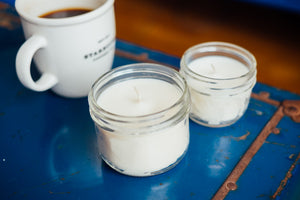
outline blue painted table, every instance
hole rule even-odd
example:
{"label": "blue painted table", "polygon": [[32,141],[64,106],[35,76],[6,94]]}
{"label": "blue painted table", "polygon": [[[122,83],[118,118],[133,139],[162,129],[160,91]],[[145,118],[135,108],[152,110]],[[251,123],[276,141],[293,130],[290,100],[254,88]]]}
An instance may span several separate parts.
{"label": "blue painted table", "polygon": [[[249,106],[244,116],[234,125],[224,128],[207,128],[190,121],[190,145],[187,153],[183,160],[173,169],[163,174],[151,177],[141,178],[122,175],[113,170],[99,159],[95,142],[94,124],[89,116],[87,98],[75,99],[68,99],[57,96],[50,91],[39,93],[28,90],[21,85],[17,78],[15,70],[15,57],[18,49],[24,40],[20,25],[17,17],[11,8],[5,7],[0,11],[6,13],[9,23],[0,26],[0,93],[0,199],[140,199],[160,199],[164,200],[187,199],[299,199],[300,173],[299,167],[300,149],[300,96],[286,91],[282,91],[259,83],[255,86]],[[152,62],[161,63],[175,68],[179,67],[179,58],[167,55],[163,53],[143,48],[130,43],[118,40],[114,67],[131,63],[142,62]]]}

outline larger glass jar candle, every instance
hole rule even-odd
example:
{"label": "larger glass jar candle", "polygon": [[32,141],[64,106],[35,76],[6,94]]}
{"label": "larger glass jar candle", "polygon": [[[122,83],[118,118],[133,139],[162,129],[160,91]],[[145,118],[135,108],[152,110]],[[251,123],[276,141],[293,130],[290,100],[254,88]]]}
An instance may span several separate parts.
{"label": "larger glass jar candle", "polygon": [[102,158],[109,166],[121,173],[133,176],[149,176],[162,173],[174,167],[184,156],[189,144],[189,123],[188,119],[190,107],[190,100],[188,87],[185,81],[178,72],[170,68],[161,65],[142,63],[119,67],[113,70],[100,77],[93,86],[88,97],[90,109],[90,114],[95,124],[99,151]]}
{"label": "larger glass jar candle", "polygon": [[188,84],[190,90],[192,105],[191,107],[190,118],[194,121],[202,125],[210,127],[222,127],[230,125],[236,122],[244,113],[248,106],[249,101],[252,89],[256,82],[256,61],[254,56],[248,51],[243,48],[233,44],[221,42],[207,42],[189,48],[184,54],[181,60],[180,67],[180,72],[185,78]]}

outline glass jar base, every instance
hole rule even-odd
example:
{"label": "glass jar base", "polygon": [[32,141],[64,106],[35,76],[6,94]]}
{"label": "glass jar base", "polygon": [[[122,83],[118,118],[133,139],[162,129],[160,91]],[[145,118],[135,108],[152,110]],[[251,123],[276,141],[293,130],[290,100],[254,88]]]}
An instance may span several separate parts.
{"label": "glass jar base", "polygon": [[230,126],[232,125],[240,119],[240,117],[236,118],[232,120],[222,122],[218,123],[214,124],[216,123],[210,123],[207,121],[202,120],[199,118],[191,114],[190,113],[190,117],[189,118],[196,123],[201,125],[204,126],[212,128],[220,128]]}
{"label": "glass jar base", "polygon": [[144,171],[138,170],[140,171],[135,171],[128,169],[121,169],[109,161],[104,157],[100,154],[99,160],[101,157],[105,163],[111,167],[111,168],[120,173],[125,175],[137,177],[142,177],[153,176],[161,174],[166,172],[170,170],[176,166],[183,158],[185,155],[187,151],[187,149],[174,163],[162,169],[154,171]]}

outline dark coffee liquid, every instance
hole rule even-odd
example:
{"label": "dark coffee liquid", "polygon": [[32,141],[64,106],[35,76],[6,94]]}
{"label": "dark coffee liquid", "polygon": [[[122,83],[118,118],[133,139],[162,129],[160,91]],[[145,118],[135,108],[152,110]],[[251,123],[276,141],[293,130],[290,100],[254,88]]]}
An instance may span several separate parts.
{"label": "dark coffee liquid", "polygon": [[80,8],[67,8],[69,9],[64,9],[52,11],[41,15],[38,17],[45,18],[64,18],[71,17],[83,14],[91,11],[90,9]]}

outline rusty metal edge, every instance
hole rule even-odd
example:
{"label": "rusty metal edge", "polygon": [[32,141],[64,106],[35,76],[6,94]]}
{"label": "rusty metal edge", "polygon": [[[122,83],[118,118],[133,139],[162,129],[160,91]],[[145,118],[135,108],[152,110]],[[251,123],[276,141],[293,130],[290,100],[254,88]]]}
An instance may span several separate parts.
{"label": "rusty metal edge", "polygon": [[300,152],[297,157],[291,166],[286,174],[284,179],[281,182],[275,193],[272,195],[272,199],[274,199],[278,196],[279,196],[282,191],[287,184],[288,180],[292,177],[292,172],[298,163],[298,162],[300,158]]}
{"label": "rusty metal edge", "polygon": [[237,187],[236,183],[255,155],[264,143],[267,138],[272,132],[280,121],[284,115],[282,106],[279,106],[279,107],[275,113],[251,145],[235,167],[226,179],[222,185],[212,198],[213,200],[217,200],[224,199],[230,191],[237,189]]}
{"label": "rusty metal edge", "polygon": [[176,70],[176,71],[180,70],[178,68],[172,65],[166,64],[168,63],[159,62],[155,60],[149,58],[148,53],[135,54],[125,51],[118,49],[116,49],[115,52],[116,55],[122,57],[126,58],[140,62],[143,62],[152,63],[164,65],[172,68]]}
{"label": "rusty metal edge", "polygon": [[270,99],[270,93],[266,92],[262,91],[264,92],[257,93],[259,94],[253,93],[251,95],[252,99],[253,98],[264,102],[277,107],[280,106],[281,102],[279,101],[275,101],[277,100]]}
{"label": "rusty metal edge", "polygon": [[[222,185],[212,198],[214,200],[224,199],[230,191],[234,190],[238,187],[236,183],[241,175],[242,175],[244,171],[251,161],[254,156],[258,151],[271,133],[278,134],[278,128],[275,128],[284,116],[288,116],[297,123],[299,122],[300,114],[300,100],[284,100],[279,106],[275,113],[251,145]],[[288,181],[291,177],[291,173],[294,169],[300,158],[300,152],[299,155],[286,174],[285,178],[280,183],[276,191],[271,198],[274,199],[279,195],[284,188]],[[261,100],[262,98],[266,103],[270,102],[271,104],[276,106],[279,102],[269,99],[269,93],[261,93],[260,95],[256,95],[257,99]]]}

